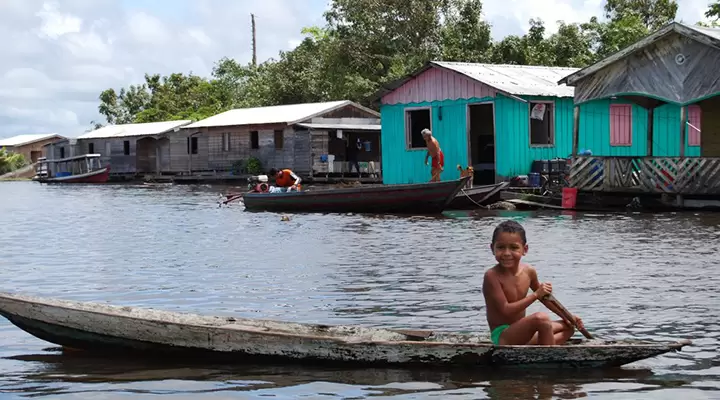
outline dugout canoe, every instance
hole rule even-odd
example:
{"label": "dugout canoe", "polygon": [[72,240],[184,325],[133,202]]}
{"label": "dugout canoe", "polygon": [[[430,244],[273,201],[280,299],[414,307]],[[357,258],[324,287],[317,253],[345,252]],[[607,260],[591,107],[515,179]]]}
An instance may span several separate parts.
{"label": "dugout canoe", "polygon": [[415,214],[431,214],[440,213],[446,209],[469,178],[462,178],[457,180],[411,184],[369,185],[364,185],[348,188],[314,188],[300,191],[272,193],[264,192],[250,192],[241,194],[246,211],[300,212],[344,213],[378,213]]}
{"label": "dugout canoe", "polygon": [[349,325],[319,325],[233,317],[211,316],[156,310],[147,308],[127,307],[0,293],[0,314],[17,327],[40,339],[72,349],[106,353],[179,356],[189,359],[200,356],[223,357],[234,363],[256,362],[260,360],[305,363],[334,363],[346,365],[462,367],[499,365],[586,368],[618,366],[680,349],[691,343],[687,341],[670,342],[577,340],[562,346],[497,346],[490,344],[486,335],[425,331],[407,331]]}

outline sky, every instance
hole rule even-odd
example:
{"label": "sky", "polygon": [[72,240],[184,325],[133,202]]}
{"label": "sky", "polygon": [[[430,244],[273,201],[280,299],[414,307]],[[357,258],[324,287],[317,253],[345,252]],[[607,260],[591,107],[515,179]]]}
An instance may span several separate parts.
{"label": "sky", "polygon": [[[302,39],[301,28],[325,23],[322,15],[329,5],[327,0],[68,0],[53,1],[32,0],[0,0],[0,99],[0,139],[20,134],[55,133],[74,138],[89,129],[92,121],[106,122],[97,111],[99,93],[108,88],[119,88],[144,82],[144,73],[168,74],[178,72],[209,76],[215,62],[225,56],[247,63],[251,58],[250,13],[256,14],[258,63],[276,56],[280,50],[292,50]],[[526,32],[529,18],[538,17],[544,20],[550,34],[555,31],[555,21],[576,22],[586,21],[593,15],[601,15],[604,0],[484,0],[485,19],[491,23],[494,39]],[[702,19],[709,0],[681,0],[678,19],[693,24]]]}

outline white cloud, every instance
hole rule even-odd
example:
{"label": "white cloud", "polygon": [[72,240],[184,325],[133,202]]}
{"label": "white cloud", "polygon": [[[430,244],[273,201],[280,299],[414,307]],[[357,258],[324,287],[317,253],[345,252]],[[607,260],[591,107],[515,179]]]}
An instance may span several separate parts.
{"label": "white cloud", "polygon": [[82,24],[82,19],[74,15],[67,13],[62,13],[58,11],[58,2],[46,2],[36,14],[42,21],[40,28],[41,34],[50,38],[56,39],[63,35],[70,33],[75,33],[80,32]]}
{"label": "white cloud", "polygon": [[[167,2],[145,2],[138,0],[0,0],[0,56],[0,138],[22,133],[55,132],[75,137],[88,128],[91,120],[103,120],[97,113],[98,96],[102,90],[142,83],[145,73],[191,72],[202,75],[209,75],[215,62],[225,55],[247,63],[252,56],[250,14],[255,14],[256,23],[258,58],[261,62],[301,43],[301,27],[324,24],[322,13],[328,8],[328,0],[264,0],[260,2],[229,0],[176,0],[170,7]],[[530,18],[539,17],[545,21],[549,34],[556,30],[556,21],[581,22],[593,15],[601,15],[603,0],[484,0],[485,17],[492,23],[494,38],[525,33]],[[708,0],[682,0],[678,18],[693,23],[703,18]]]}

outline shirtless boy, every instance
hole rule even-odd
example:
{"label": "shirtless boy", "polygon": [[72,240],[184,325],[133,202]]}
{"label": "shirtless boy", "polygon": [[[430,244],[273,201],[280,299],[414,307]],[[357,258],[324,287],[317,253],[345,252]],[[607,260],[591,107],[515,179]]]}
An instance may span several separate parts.
{"label": "shirtless boy", "polygon": [[440,181],[440,175],[444,168],[444,155],[436,138],[433,137],[431,131],[428,129],[424,129],[421,133],[426,143],[427,149],[425,160],[425,165],[428,165],[428,158],[432,156],[431,177],[431,182]]}
{"label": "shirtless boy", "polygon": [[[491,248],[498,264],[485,272],[482,290],[486,301],[487,319],[491,332],[491,339],[494,345],[556,345],[565,343],[574,333],[574,328],[562,320],[552,321],[547,313],[539,312],[526,316],[526,308],[538,300],[557,315],[561,315],[553,304],[542,300],[547,295],[553,292],[550,282],[540,283],[535,269],[531,266],[521,262],[521,258],[527,253],[528,249],[525,230],[520,224],[514,221],[505,221],[498,225],[493,234]],[[575,316],[578,326],[583,327],[582,319]],[[532,288],[533,292],[528,295],[528,290]]]}

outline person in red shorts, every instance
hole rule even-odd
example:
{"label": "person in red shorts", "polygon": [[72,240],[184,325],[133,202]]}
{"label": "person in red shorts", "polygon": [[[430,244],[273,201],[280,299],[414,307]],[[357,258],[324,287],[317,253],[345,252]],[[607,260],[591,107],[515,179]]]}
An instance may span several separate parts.
{"label": "person in red shorts", "polygon": [[425,159],[425,165],[428,165],[428,158],[432,157],[431,174],[431,182],[435,182],[440,181],[440,175],[444,168],[444,155],[436,138],[432,137],[432,133],[429,129],[425,129],[421,132],[428,148]]}

